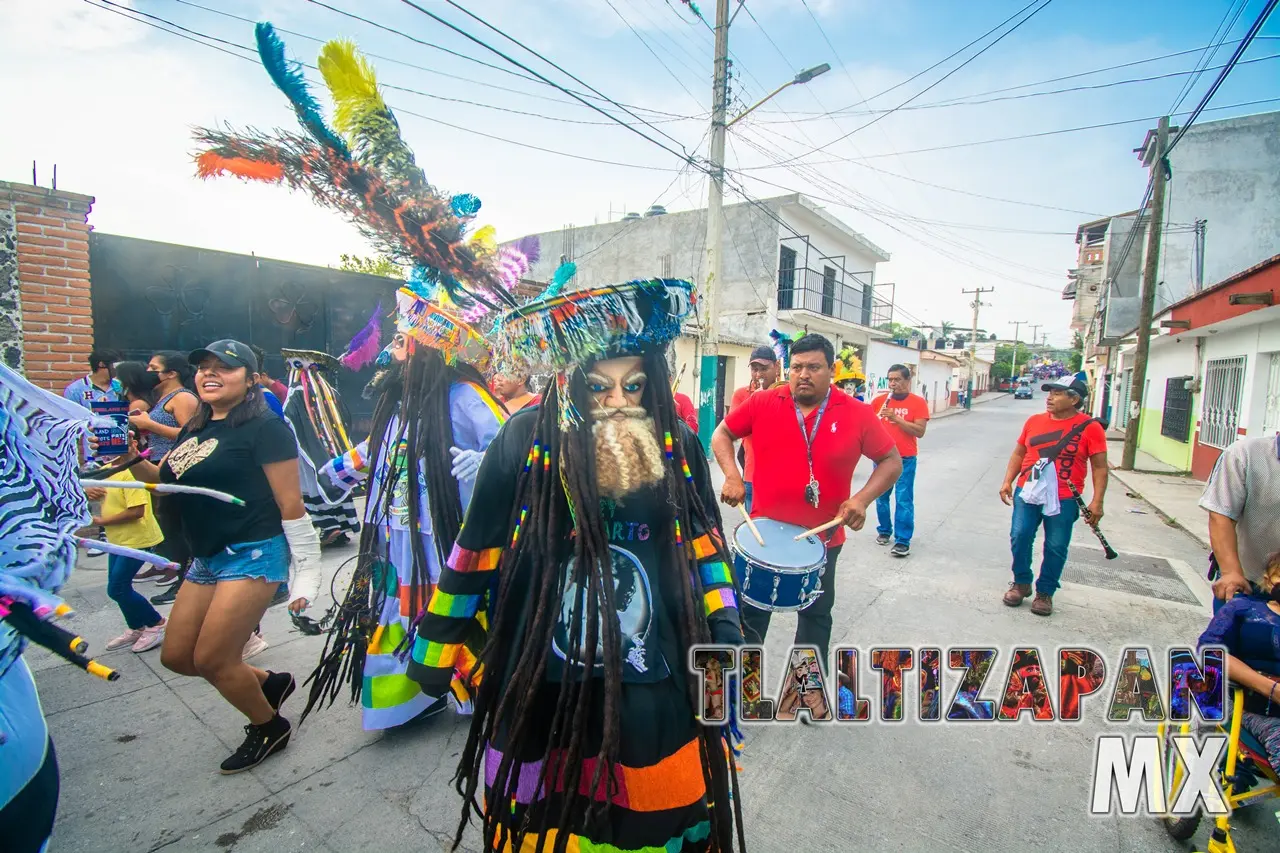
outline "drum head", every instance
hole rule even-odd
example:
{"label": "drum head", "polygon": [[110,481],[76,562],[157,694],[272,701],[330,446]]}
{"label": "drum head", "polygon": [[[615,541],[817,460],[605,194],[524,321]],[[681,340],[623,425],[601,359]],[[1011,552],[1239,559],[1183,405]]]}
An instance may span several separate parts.
{"label": "drum head", "polygon": [[825,562],[827,549],[815,535],[795,542],[795,537],[805,531],[803,527],[766,518],[755,518],[754,522],[766,544],[761,546],[745,522],[740,523],[735,530],[733,540],[734,550],[751,562],[785,571],[806,571]]}

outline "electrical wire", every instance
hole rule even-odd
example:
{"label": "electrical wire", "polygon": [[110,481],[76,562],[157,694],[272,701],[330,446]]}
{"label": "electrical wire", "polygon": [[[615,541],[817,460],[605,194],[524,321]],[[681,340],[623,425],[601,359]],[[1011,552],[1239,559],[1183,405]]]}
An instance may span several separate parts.
{"label": "electrical wire", "polygon": [[605,0],[606,3],[655,59],[689,97],[701,106],[701,102],[688,88],[680,77],[667,65],[643,36],[617,8],[611,0]]}
{"label": "electrical wire", "polygon": [[[1176,112],[1193,90],[1209,64],[1217,54],[1248,4],[1248,0],[1239,0],[1238,6],[1234,0],[1222,18],[1196,66],[1196,73],[1184,83],[1167,112],[1172,114]],[[1236,9],[1233,17],[1232,8]]]}
{"label": "electrical wire", "polygon": [[1051,4],[1054,0],[1044,0],[1037,7],[1007,30],[1001,34],[955,68],[949,71],[937,80],[888,111],[877,116],[864,124],[824,145],[818,146],[792,159],[799,160],[826,149],[877,123],[889,115],[906,106],[919,97],[932,89],[968,65],[1025,24],[1032,18]]}
{"label": "electrical wire", "polygon": [[[651,128],[681,148],[683,154],[674,151],[603,109],[593,104],[588,104],[592,108],[654,144],[687,161],[691,158],[681,142],[632,112],[562,67],[464,7],[454,0],[444,0],[450,5],[529,53],[620,109],[641,123]],[[474,35],[428,10],[412,0],[400,0],[405,4],[529,73],[534,75],[547,84],[586,103],[589,103],[559,84],[554,82]]]}
{"label": "electrical wire", "polygon": [[[491,82],[478,80],[376,53],[365,52],[369,58],[452,79],[529,98],[582,108],[579,102],[503,86]],[[409,37],[420,45],[427,46],[485,67],[542,85],[537,79],[431,43]],[[170,0],[176,3],[254,26],[258,22],[253,19],[203,5],[192,0]],[[705,120],[705,115],[688,116],[627,104],[632,109],[653,113],[664,118]],[[331,39],[278,27],[277,32],[322,44]],[[383,28],[375,22],[330,6],[324,6],[330,11],[359,20],[372,26]],[[392,31],[399,35],[406,35],[398,31]]]}
{"label": "electrical wire", "polygon": [[[670,173],[682,171],[674,168],[616,161],[552,149],[458,125],[392,104],[387,104],[398,114],[407,115],[477,136],[540,152],[596,164]],[[135,23],[142,24],[257,66],[261,63],[256,57],[256,50],[236,45],[240,49],[254,53],[254,57],[243,55],[184,33],[169,29],[157,23],[130,15],[116,9],[98,4],[110,0],[81,0],[91,7],[120,16]],[[308,79],[312,85],[323,85],[322,81]],[[216,39],[216,37],[199,35],[203,37]]]}

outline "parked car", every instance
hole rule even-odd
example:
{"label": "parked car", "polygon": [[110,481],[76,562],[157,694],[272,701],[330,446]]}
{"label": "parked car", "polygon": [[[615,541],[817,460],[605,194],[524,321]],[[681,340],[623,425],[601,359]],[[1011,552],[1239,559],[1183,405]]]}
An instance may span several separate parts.
{"label": "parked car", "polygon": [[1033,394],[1032,389],[1030,385],[1022,385],[1020,384],[1014,392],[1014,399],[1033,399]]}

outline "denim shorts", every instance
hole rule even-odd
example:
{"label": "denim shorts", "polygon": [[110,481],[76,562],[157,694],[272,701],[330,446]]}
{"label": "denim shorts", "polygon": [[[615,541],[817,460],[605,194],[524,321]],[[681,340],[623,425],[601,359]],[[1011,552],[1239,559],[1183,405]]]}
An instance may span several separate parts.
{"label": "denim shorts", "polygon": [[261,579],[274,583],[288,582],[290,554],[285,536],[281,534],[271,539],[230,545],[211,557],[193,559],[186,576],[186,582],[209,585],[219,582],[246,579]]}

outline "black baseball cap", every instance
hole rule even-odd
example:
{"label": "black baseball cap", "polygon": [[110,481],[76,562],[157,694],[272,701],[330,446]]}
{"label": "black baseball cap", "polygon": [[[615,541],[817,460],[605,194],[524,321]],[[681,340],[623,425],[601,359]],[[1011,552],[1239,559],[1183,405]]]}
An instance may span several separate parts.
{"label": "black baseball cap", "polygon": [[777,355],[770,346],[762,345],[757,347],[752,351],[749,364],[753,364],[757,362],[763,362],[767,364],[773,364],[777,362]]}
{"label": "black baseball cap", "polygon": [[204,348],[198,349],[191,352],[188,357],[189,364],[196,366],[205,358],[211,355],[223,362],[234,367],[244,367],[251,373],[256,373],[260,370],[257,359],[249,346],[236,340],[226,339],[212,342]]}
{"label": "black baseball cap", "polygon": [[1088,387],[1083,379],[1073,375],[1067,375],[1042,384],[1042,390],[1047,392],[1053,390],[1058,390],[1071,392],[1075,394],[1083,400],[1088,397]]}

